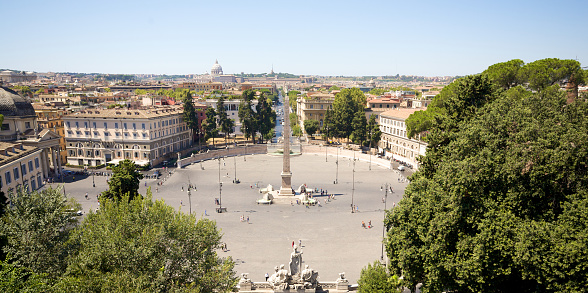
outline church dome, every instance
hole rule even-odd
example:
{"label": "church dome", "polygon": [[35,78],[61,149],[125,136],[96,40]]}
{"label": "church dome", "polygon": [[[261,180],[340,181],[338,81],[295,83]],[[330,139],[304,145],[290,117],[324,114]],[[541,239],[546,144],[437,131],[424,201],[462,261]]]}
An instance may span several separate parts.
{"label": "church dome", "polygon": [[0,87],[0,114],[7,116],[36,116],[35,111],[29,99],[19,95],[19,94],[12,90],[4,87]]}
{"label": "church dome", "polygon": [[216,60],[214,65],[212,66],[211,73],[213,75],[222,75],[223,73],[223,72],[222,68],[220,64],[218,64],[218,60]]}

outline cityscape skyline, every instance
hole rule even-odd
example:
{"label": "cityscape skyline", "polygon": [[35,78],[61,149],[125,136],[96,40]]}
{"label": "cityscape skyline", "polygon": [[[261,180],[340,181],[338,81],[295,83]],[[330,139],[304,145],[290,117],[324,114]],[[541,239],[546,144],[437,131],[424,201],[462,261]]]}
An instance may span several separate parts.
{"label": "cityscape skyline", "polygon": [[266,1],[250,3],[227,1],[215,3],[174,1],[164,5],[153,2],[128,1],[91,3],[70,1],[49,2],[35,1],[15,1],[3,3],[7,23],[19,24],[4,33],[11,44],[0,47],[0,55],[4,56],[0,68],[40,72],[70,72],[126,74],[166,74],[170,75],[203,74],[209,71],[215,60],[219,60],[226,74],[239,73],[269,73],[272,68],[277,73],[330,76],[384,76],[388,75],[451,76],[480,73],[492,64],[517,59],[529,62],[544,58],[577,59],[584,67],[587,62],[588,40],[581,37],[581,14],[588,6],[586,2],[569,0],[555,5],[546,1],[530,1],[479,3],[456,1],[435,2],[421,1],[415,5],[398,1],[375,1],[359,5],[350,1],[281,3]]}

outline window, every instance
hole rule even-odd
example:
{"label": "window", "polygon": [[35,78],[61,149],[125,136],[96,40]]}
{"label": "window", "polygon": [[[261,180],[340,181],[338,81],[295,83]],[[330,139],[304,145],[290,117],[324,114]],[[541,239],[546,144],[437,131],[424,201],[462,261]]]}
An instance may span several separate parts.
{"label": "window", "polygon": [[118,122],[115,122],[115,129],[118,129]]}
{"label": "window", "polygon": [[104,128],[106,131],[107,127],[107,122],[104,122]]}
{"label": "window", "polygon": [[137,133],[133,133],[133,137],[137,137]]}
{"label": "window", "polygon": [[71,128],[70,123],[68,120],[66,123],[68,128]]}
{"label": "window", "polygon": [[29,168],[29,172],[32,172],[33,170],[33,164],[32,160],[29,160],[28,164]]}
{"label": "window", "polygon": [[77,128],[79,128],[79,122],[75,122],[76,129]]}
{"label": "window", "polygon": [[98,136],[100,134],[98,132],[94,131],[94,136]]}
{"label": "window", "polygon": [[123,127],[126,131],[127,127],[127,123],[123,123]]}
{"label": "window", "polygon": [[16,167],[13,169],[14,177],[15,180],[20,178],[20,176],[19,172],[18,167]]}
{"label": "window", "polygon": [[136,129],[136,123],[132,123],[133,130],[134,129]]}
{"label": "window", "polygon": [[104,134],[105,137],[110,135],[109,134],[109,133],[105,131]]}
{"label": "window", "polygon": [[11,175],[10,171],[7,171],[5,174],[6,185],[12,184],[11,183]]}
{"label": "window", "polygon": [[87,156],[90,157],[91,155],[91,151],[88,150],[87,152]]}
{"label": "window", "polygon": [[38,169],[39,167],[39,158],[35,158],[35,168]]}
{"label": "window", "polygon": [[84,128],[88,128],[88,122],[84,122]]}
{"label": "window", "polygon": [[31,180],[31,186],[33,190],[34,190],[38,189],[36,187],[36,182],[34,176]]}
{"label": "window", "polygon": [[95,151],[95,156],[100,156],[100,151],[95,150],[97,151]]}
{"label": "window", "polygon": [[96,122],[93,122],[93,128],[96,129],[97,127]]}
{"label": "window", "polygon": [[142,123],[142,128],[144,131],[146,127],[145,123]]}
{"label": "window", "polygon": [[27,174],[27,172],[26,165],[22,164],[24,165],[21,165],[21,172],[23,176]]}
{"label": "window", "polygon": [[37,178],[37,184],[39,188],[42,186],[42,181],[41,176],[40,174]]}
{"label": "window", "polygon": [[30,129],[31,127],[30,126],[30,122],[25,122],[25,127],[26,129]]}
{"label": "window", "polygon": [[85,135],[88,136],[90,135],[90,132],[89,131],[85,131]]}

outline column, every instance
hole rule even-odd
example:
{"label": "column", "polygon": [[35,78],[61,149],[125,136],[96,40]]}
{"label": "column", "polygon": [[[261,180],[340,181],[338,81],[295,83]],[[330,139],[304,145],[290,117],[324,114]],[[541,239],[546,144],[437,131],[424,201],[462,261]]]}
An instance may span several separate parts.
{"label": "column", "polygon": [[58,169],[59,170],[58,173],[60,175],[62,174],[61,163],[61,151],[58,151],[58,155],[59,157],[57,161]]}
{"label": "column", "polygon": [[49,149],[51,153],[51,157],[53,166],[55,173],[56,176],[58,174],[56,160],[55,151],[53,147],[50,147]]}
{"label": "column", "polygon": [[48,178],[48,167],[46,163],[47,156],[46,149],[43,149],[40,155],[41,167],[43,171],[43,176],[45,179]]}

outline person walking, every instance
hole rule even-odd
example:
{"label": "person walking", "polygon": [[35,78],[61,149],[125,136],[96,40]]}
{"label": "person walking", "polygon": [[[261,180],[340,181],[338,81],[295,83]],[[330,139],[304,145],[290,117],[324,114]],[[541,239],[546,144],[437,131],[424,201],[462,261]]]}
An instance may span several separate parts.
{"label": "person walking", "polygon": [[292,249],[294,247],[295,243],[295,241],[292,241]]}
{"label": "person walking", "polygon": [[268,281],[269,275],[266,271],[265,276],[266,283]]}
{"label": "person walking", "polygon": [[247,216],[247,222],[249,225],[249,216]]}

